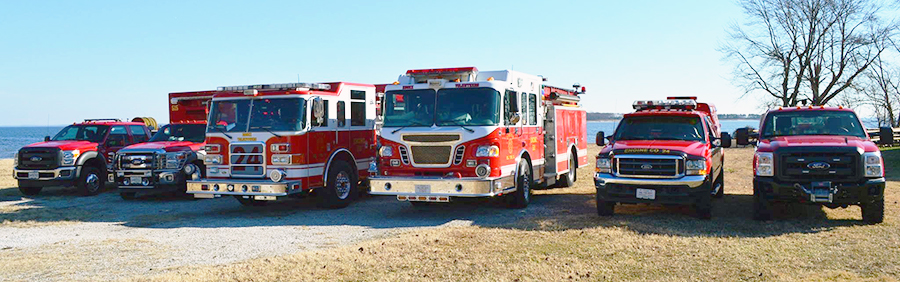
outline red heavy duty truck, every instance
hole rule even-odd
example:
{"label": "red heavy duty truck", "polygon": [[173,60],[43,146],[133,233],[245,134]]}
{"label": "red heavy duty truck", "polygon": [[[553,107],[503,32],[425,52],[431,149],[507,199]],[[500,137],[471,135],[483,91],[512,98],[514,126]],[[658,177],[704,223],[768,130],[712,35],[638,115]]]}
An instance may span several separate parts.
{"label": "red heavy duty truck", "polygon": [[118,151],[115,163],[115,179],[122,199],[132,199],[139,194],[165,192],[173,191],[183,195],[186,191],[186,179],[199,179],[202,175],[204,167],[203,163],[205,139],[205,131],[209,102],[217,91],[201,91],[197,92],[169,93],[169,115],[170,123],[159,130],[148,142],[131,145]]}
{"label": "red heavy duty truck", "polygon": [[14,176],[18,181],[19,190],[25,195],[37,195],[43,187],[54,186],[75,187],[84,195],[96,195],[105,186],[106,182],[112,182],[113,162],[117,151],[127,146],[148,141],[152,130],[146,124],[156,124],[152,118],[136,118],[131,122],[126,122],[116,119],[88,119],[81,123],[75,123],[64,128],[52,138],[46,137],[44,142],[28,145],[18,151],[14,159]]}
{"label": "red heavy duty truck", "polygon": [[698,103],[695,97],[670,97],[661,101],[637,101],[632,105],[636,111],[625,115],[612,136],[607,137],[604,132],[599,132],[596,137],[597,145],[603,147],[597,157],[595,179],[597,213],[602,216],[613,215],[616,203],[634,204],[639,203],[693,205],[701,219],[711,218],[712,198],[721,198],[724,194],[724,148],[730,147],[732,141],[729,133],[720,133],[721,129],[714,105],[707,103]]}
{"label": "red heavy duty truck", "polygon": [[534,185],[571,185],[576,179],[576,169],[587,164],[586,113],[579,105],[579,94],[584,94],[584,88],[566,89],[545,85],[542,77],[509,70],[479,72],[475,67],[457,68],[409,70],[392,85],[386,85],[383,103],[383,124],[379,134],[380,146],[378,159],[370,165],[370,171],[375,175],[370,181],[370,194],[396,196],[399,201],[408,201],[416,205],[432,202],[448,202],[460,197],[492,197],[505,196],[510,207],[523,208],[529,204]]}
{"label": "red heavy duty truck", "polygon": [[188,192],[199,198],[232,196],[245,205],[262,205],[279,197],[304,195],[314,193],[322,207],[334,208],[345,207],[358,196],[360,182],[367,178],[367,164],[373,160],[376,149],[375,122],[376,116],[375,105],[376,89],[374,85],[344,82],[329,83],[292,83],[220,87],[212,99],[206,131],[205,159],[206,173],[204,180],[188,180]]}

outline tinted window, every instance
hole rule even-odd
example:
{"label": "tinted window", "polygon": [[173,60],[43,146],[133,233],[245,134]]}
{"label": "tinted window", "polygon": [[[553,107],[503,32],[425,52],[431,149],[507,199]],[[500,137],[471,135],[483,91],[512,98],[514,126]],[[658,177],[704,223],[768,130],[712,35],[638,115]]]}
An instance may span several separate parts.
{"label": "tinted window", "polygon": [[148,139],[146,131],[145,131],[143,126],[133,125],[132,125],[128,127],[131,134],[133,138],[135,143],[139,143],[146,142]]}
{"label": "tinted window", "polygon": [[204,142],[205,138],[204,125],[200,124],[171,124],[163,127],[150,139],[151,142],[164,141],[187,141],[195,143],[200,143]]}
{"label": "tinted window", "polygon": [[704,126],[699,117],[679,116],[643,116],[641,117],[628,117],[623,120],[616,131],[614,140],[669,140],[706,141],[706,136]]}
{"label": "tinted window", "polygon": [[224,101],[215,101],[211,107],[210,120],[208,125],[209,131],[243,132],[247,130],[247,124],[251,100],[226,100]]}
{"label": "tinted window", "polygon": [[365,102],[351,102],[351,126],[365,126],[366,118],[366,111]]}
{"label": "tinted window", "polygon": [[398,90],[388,91],[385,95],[384,122],[384,126],[392,127],[413,126],[431,126],[434,121],[435,99],[436,91],[429,89],[421,89],[419,90]]}
{"label": "tinted window", "polygon": [[351,90],[351,99],[365,100],[365,91],[357,90]]}
{"label": "tinted window", "polygon": [[95,142],[101,142],[109,127],[104,125],[72,125],[64,128],[51,140],[56,141],[74,140]]}
{"label": "tinted window", "polygon": [[275,131],[299,131],[305,128],[303,112],[304,99],[296,98],[280,98],[278,99],[257,99],[252,101],[249,129],[250,132]]}
{"label": "tinted window", "polygon": [[343,101],[338,101],[337,104],[336,114],[337,116],[337,126],[340,127],[345,127],[346,123],[345,102]]}
{"label": "tinted window", "polygon": [[125,126],[113,126],[110,130],[109,136],[107,137],[106,144],[108,146],[124,146],[129,144],[128,137]]}
{"label": "tinted window", "polygon": [[867,137],[864,129],[859,122],[858,118],[853,112],[841,111],[832,111],[813,110],[809,111],[795,111],[777,112],[767,115],[765,122],[763,123],[762,138],[769,138],[779,136],[806,135],[826,135],[853,136],[863,138]]}
{"label": "tinted window", "polygon": [[492,88],[449,88],[438,90],[436,110],[437,115],[435,123],[439,126],[451,126],[455,125],[474,126],[490,126],[499,124],[499,107],[500,93],[496,90]]}

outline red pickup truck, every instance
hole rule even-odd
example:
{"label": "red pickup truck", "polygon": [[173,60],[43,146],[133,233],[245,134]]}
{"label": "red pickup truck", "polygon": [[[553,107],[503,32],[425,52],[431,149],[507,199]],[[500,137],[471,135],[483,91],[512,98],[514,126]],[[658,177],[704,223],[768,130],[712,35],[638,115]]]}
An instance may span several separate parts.
{"label": "red pickup truck", "polygon": [[144,122],[124,122],[117,119],[89,119],[81,123],[75,123],[64,128],[52,138],[46,137],[44,142],[28,145],[20,149],[14,159],[14,176],[18,181],[19,190],[26,195],[38,195],[43,187],[54,186],[76,187],[84,195],[96,195],[105,185],[112,170],[111,164],[116,152],[122,148],[137,143],[145,142],[150,139],[150,130]]}

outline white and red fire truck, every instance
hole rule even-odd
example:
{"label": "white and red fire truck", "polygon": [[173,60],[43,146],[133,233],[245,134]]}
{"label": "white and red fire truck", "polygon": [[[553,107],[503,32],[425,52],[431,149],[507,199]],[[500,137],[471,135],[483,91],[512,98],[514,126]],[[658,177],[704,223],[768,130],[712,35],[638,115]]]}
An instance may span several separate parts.
{"label": "white and red fire truck", "polygon": [[378,160],[369,165],[374,176],[370,180],[370,193],[377,195],[396,195],[398,200],[419,204],[431,202],[448,202],[458,197],[484,197],[507,196],[509,206],[522,209],[528,205],[533,187],[558,184],[569,186],[576,180],[576,169],[588,164],[586,133],[586,113],[578,104],[584,88],[576,85],[574,90],[543,85],[542,77],[509,70],[479,72],[475,67],[410,70],[392,85],[387,85],[382,103],[383,123],[379,136],[380,144]]}
{"label": "white and red fire truck", "polygon": [[367,178],[367,166],[374,158],[376,152],[375,121],[375,86],[370,84],[336,82],[332,83],[295,83],[220,87],[212,100],[206,132],[206,177],[200,181],[188,181],[188,192],[199,198],[233,196],[245,205],[261,205],[283,196],[301,196],[313,191],[318,198],[320,206],[332,208],[345,207],[357,197],[359,182]]}

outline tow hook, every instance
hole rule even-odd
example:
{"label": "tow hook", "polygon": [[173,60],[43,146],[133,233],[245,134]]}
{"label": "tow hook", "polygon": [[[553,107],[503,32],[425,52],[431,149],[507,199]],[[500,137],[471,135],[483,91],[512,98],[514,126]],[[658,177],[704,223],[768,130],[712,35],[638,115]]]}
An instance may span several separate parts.
{"label": "tow hook", "polygon": [[813,183],[811,190],[798,183],[794,183],[794,187],[800,190],[809,195],[811,202],[820,203],[832,203],[834,199],[834,195],[837,191],[837,187],[832,187],[830,182],[824,182],[820,183]]}

